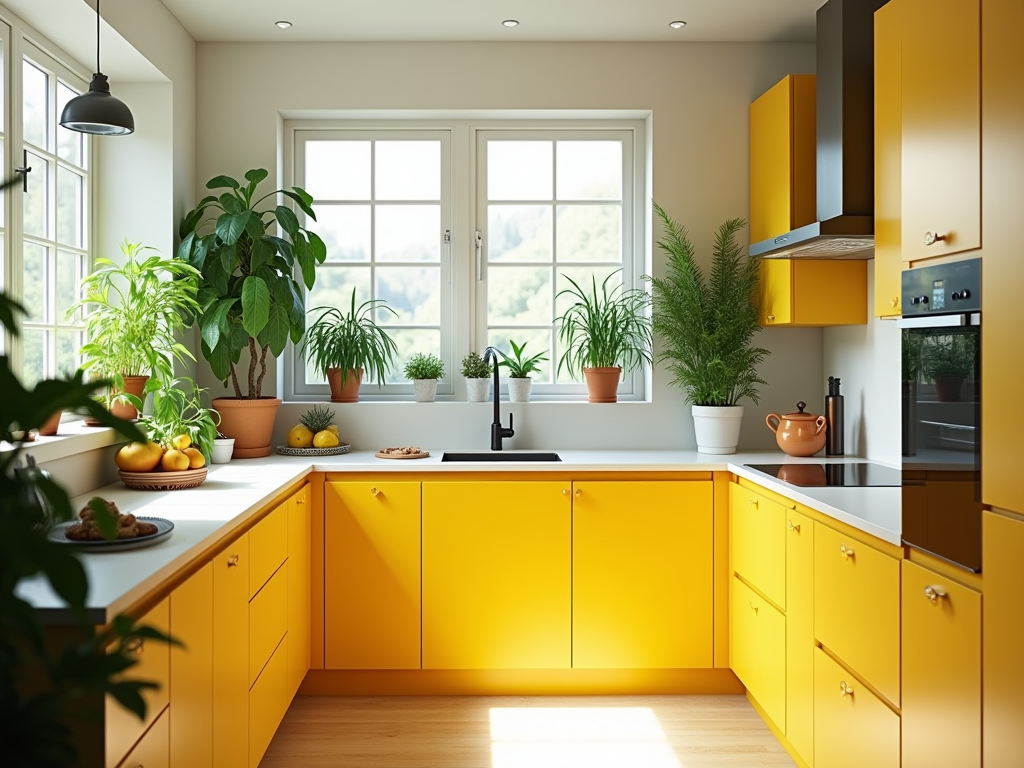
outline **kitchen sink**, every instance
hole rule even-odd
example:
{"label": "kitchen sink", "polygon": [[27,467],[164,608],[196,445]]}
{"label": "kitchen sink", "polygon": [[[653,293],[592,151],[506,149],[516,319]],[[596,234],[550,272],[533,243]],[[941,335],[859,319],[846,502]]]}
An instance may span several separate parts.
{"label": "kitchen sink", "polygon": [[549,452],[445,452],[442,456],[441,462],[559,462],[562,460],[557,453]]}

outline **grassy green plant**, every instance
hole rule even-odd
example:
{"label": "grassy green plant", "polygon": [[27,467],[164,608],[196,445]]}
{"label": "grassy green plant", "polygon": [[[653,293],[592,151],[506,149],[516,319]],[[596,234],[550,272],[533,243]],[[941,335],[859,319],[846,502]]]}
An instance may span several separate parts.
{"label": "grassy green plant", "polygon": [[322,376],[326,377],[328,369],[335,368],[340,369],[342,384],[346,379],[349,371],[363,368],[366,375],[380,386],[386,383],[386,376],[393,366],[398,353],[397,347],[385,329],[374,320],[373,316],[376,311],[386,311],[397,317],[397,313],[382,299],[368,300],[356,306],[356,289],[353,288],[349,310],[345,312],[332,307],[318,307],[314,311],[323,311],[306,333],[301,349],[302,353]]}
{"label": "grassy green plant", "polygon": [[[226,383],[230,379],[236,398],[259,399],[266,373],[268,351],[276,357],[283,352],[289,339],[298,344],[305,330],[305,302],[301,287],[292,275],[298,267],[307,290],[314,286],[316,265],[323,263],[327,253],[325,243],[316,234],[301,226],[295,213],[289,206],[276,204],[279,194],[290,199],[310,219],[316,221],[312,197],[301,188],[277,189],[256,198],[257,188],[268,176],[266,169],[252,169],[245,173],[245,184],[221,174],[205,184],[211,190],[227,189],[223,194],[207,196],[185,216],[179,227],[180,245],[176,257],[200,271],[198,299],[201,307],[197,319],[201,334],[202,351],[216,377]],[[247,388],[243,395],[236,370],[243,349],[249,349]],[[270,198],[272,203],[260,211],[259,206]],[[284,236],[277,236],[275,228],[279,227]]]}
{"label": "grassy green plant", "polygon": [[530,378],[529,373],[542,371],[538,363],[549,360],[543,352],[526,358],[524,353],[527,342],[517,346],[516,341],[509,339],[513,352],[510,356],[499,349],[494,350],[503,358],[497,365],[508,369],[510,378]]}
{"label": "grassy green plant", "polygon": [[655,203],[653,209],[665,228],[658,246],[668,257],[665,278],[649,278],[653,291],[653,329],[664,345],[657,359],[666,363],[675,384],[681,387],[692,404],[703,406],[732,406],[744,397],[759,402],[758,385],[767,383],[758,376],[758,368],[770,352],[753,344],[754,335],[759,332],[757,298],[760,258],[745,256],[735,238],[745,225],[743,219],[730,219],[720,226],[715,237],[710,280],[706,280],[695,258],[695,252],[686,230]]}
{"label": "grassy green plant", "polygon": [[220,418],[216,411],[203,407],[202,396],[205,390],[199,388],[192,379],[181,377],[166,383],[153,392],[153,413],[142,417],[140,424],[154,442],[160,443],[164,448],[170,447],[172,438],[182,435],[188,435],[192,444],[202,452],[208,466],[211,462],[213,442],[216,438]]}
{"label": "grassy green plant", "polygon": [[335,411],[324,406],[314,405],[311,409],[307,410],[300,418],[300,423],[315,434],[324,430],[334,422]]}
{"label": "grassy green plant", "polygon": [[575,300],[559,318],[559,337],[565,347],[558,364],[559,374],[565,366],[576,379],[583,368],[622,367],[627,371],[635,370],[645,362],[650,363],[652,340],[651,324],[646,312],[650,297],[645,291],[638,289],[623,291],[621,283],[610,289],[609,284],[620,271],[616,271],[604,279],[599,293],[595,276],[588,294],[571,278],[563,274],[572,286],[559,292],[558,296],[567,296]]}
{"label": "grassy green plant", "polygon": [[405,365],[404,372],[407,379],[414,380],[437,380],[443,378],[446,373],[442,359],[431,353],[415,353]]}
{"label": "grassy green plant", "polygon": [[488,378],[493,375],[493,370],[492,366],[489,362],[485,362],[478,352],[472,351],[462,359],[461,366],[461,376],[471,379]]}

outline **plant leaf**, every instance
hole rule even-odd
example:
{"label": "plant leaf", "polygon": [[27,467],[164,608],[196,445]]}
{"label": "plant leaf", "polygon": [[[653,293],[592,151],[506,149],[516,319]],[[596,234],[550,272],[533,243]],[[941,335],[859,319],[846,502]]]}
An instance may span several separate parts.
{"label": "plant leaf", "polygon": [[293,211],[285,206],[278,206],[275,210],[275,215],[283,230],[289,234],[294,239],[295,236],[299,229],[299,222]]}
{"label": "plant leaf", "polygon": [[258,276],[247,276],[243,284],[242,293],[242,322],[244,330],[255,339],[268,323],[270,310],[270,291],[265,281]]}
{"label": "plant leaf", "polygon": [[215,230],[218,237],[227,245],[234,245],[245,230],[247,224],[250,217],[250,212],[247,210],[239,213],[228,213],[224,214],[217,219]]}
{"label": "plant leaf", "polygon": [[237,190],[241,188],[239,182],[232,178],[225,175],[218,175],[207,182],[206,187],[209,189],[225,188],[226,187]]}

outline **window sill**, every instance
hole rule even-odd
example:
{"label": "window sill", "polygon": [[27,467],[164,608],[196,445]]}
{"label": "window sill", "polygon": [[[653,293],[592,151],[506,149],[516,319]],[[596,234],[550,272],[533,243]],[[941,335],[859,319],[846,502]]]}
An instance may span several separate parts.
{"label": "window sill", "polygon": [[51,437],[37,436],[34,441],[15,445],[5,442],[0,442],[0,453],[13,451],[16,447],[20,447],[23,453],[32,456],[38,464],[44,463],[102,448],[126,441],[111,428],[103,427],[86,427],[83,419],[62,423],[59,428],[59,434]]}

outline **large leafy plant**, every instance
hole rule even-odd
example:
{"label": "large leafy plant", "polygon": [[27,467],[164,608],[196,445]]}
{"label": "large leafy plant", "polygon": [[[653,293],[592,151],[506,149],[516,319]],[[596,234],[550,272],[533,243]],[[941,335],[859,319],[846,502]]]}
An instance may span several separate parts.
{"label": "large leafy plant", "polygon": [[[198,299],[202,351],[215,375],[225,383],[230,379],[236,398],[259,399],[267,370],[267,354],[281,355],[289,339],[298,344],[305,329],[304,291],[293,276],[298,269],[307,290],[314,285],[316,266],[326,259],[326,246],[320,237],[302,226],[292,208],[278,203],[280,195],[291,200],[308,219],[315,220],[312,197],[301,188],[276,189],[257,198],[257,188],[268,176],[266,169],[254,169],[245,173],[245,185],[228,176],[218,176],[207,182],[207,189],[227,191],[205,197],[182,221],[178,231],[182,241],[176,256],[200,271]],[[245,348],[249,353],[247,388],[243,394],[235,368]]]}
{"label": "large leafy plant", "polygon": [[664,346],[657,359],[666,363],[675,384],[681,387],[692,404],[703,406],[732,406],[745,397],[757,403],[759,399],[758,385],[767,383],[758,376],[758,368],[769,352],[753,344],[754,336],[761,330],[758,321],[757,292],[760,270],[760,258],[745,256],[735,237],[746,226],[743,219],[727,219],[717,231],[713,248],[710,280],[706,280],[696,260],[694,248],[686,230],[655,203],[654,209],[665,230],[657,246],[668,256],[665,278],[650,278],[653,290],[653,328]]}

